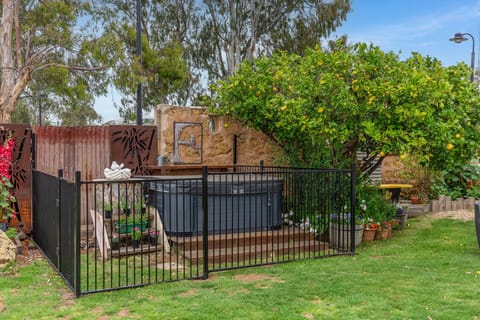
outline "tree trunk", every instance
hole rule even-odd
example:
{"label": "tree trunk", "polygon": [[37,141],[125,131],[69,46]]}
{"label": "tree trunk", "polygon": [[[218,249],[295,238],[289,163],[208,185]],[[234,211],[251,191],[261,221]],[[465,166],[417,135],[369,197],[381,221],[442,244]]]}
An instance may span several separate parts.
{"label": "tree trunk", "polygon": [[[31,67],[19,65],[15,65],[14,57],[13,38],[13,31],[14,21],[19,19],[15,15],[17,11],[16,6],[17,0],[2,0],[2,12],[0,34],[0,78],[1,82],[0,87],[0,122],[10,122],[11,116],[15,105],[31,78]],[[17,55],[21,54],[17,48]],[[17,61],[21,63],[20,57]],[[17,42],[17,47],[19,46]]]}
{"label": "tree trunk", "polygon": [[2,12],[0,34],[0,56],[1,74],[0,97],[0,121],[5,122],[10,120],[10,115],[8,114],[13,110],[13,106],[11,106],[13,97],[13,91],[15,84],[15,68],[13,59],[12,40],[12,34],[15,8],[15,4],[14,0],[2,0]]}

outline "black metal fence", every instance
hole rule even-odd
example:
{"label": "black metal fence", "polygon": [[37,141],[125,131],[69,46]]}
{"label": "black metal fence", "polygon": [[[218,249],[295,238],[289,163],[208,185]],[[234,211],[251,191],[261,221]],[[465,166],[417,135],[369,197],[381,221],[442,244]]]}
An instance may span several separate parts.
{"label": "black metal fence", "polygon": [[[89,293],[184,279],[207,278],[209,272],[284,262],[308,258],[314,258],[353,253],[355,249],[354,207],[355,170],[337,170],[250,166],[236,166],[233,172],[209,173],[205,166],[201,176],[159,176],[137,177],[123,181],[102,180],[82,181],[78,172],[76,182],[69,182],[57,177],[34,171],[33,178],[33,205],[34,239],[77,296]],[[80,221],[88,221],[88,224],[80,226]]]}
{"label": "black metal fence", "polygon": [[78,259],[79,255],[78,236],[79,221],[75,221],[79,216],[77,212],[78,199],[77,184],[63,179],[61,170],[57,177],[38,171],[32,170],[32,212],[33,239],[62,277],[73,291],[78,287],[78,276]]}

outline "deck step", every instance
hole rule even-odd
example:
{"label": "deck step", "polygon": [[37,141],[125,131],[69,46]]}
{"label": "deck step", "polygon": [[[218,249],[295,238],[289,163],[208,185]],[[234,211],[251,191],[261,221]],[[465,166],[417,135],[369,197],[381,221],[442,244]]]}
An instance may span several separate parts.
{"label": "deck step", "polygon": [[155,245],[151,245],[147,244],[141,244],[139,248],[134,248],[131,246],[122,246],[117,250],[111,250],[110,252],[112,257],[126,256],[128,255],[152,253],[161,251],[163,247],[161,245],[153,246]]}
{"label": "deck step", "polygon": [[[249,260],[256,259],[264,261],[273,260],[277,259],[277,257],[284,256],[286,260],[290,257],[297,257],[303,253],[307,256],[309,255],[313,256],[316,254],[329,250],[329,245],[328,243],[315,240],[307,240],[290,243],[266,243],[258,245],[223,248],[213,248],[208,250],[209,263],[221,264],[226,263],[230,263],[234,264]],[[189,260],[192,265],[203,262],[203,250],[189,250],[183,252],[184,257]]]}
{"label": "deck step", "polygon": [[[301,242],[310,240],[314,240],[314,234],[309,232],[304,231],[297,228],[286,229],[239,233],[234,233],[210,235],[208,238],[208,246],[211,248],[221,248],[244,247],[272,244]],[[199,236],[185,237],[175,236],[169,238],[178,248],[185,251],[198,250],[203,249],[203,237]]]}

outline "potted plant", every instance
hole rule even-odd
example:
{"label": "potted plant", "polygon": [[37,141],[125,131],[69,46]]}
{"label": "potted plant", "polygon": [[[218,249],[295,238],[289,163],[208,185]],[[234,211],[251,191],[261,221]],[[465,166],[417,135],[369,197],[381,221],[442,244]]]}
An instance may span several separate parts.
{"label": "potted plant", "polygon": [[158,243],[159,231],[157,230],[152,230],[149,235],[150,244],[154,246],[156,246]]}
{"label": "potted plant", "polygon": [[145,203],[144,201],[140,201],[140,202],[135,203],[135,212],[138,214],[145,214],[146,212],[146,208]]}
{"label": "potted plant", "polygon": [[[332,214],[330,217],[329,232],[329,236],[330,244],[333,248],[337,248],[340,250],[346,250],[350,248],[352,229],[351,230],[352,213],[341,213],[339,214]],[[355,246],[357,246],[361,243],[363,235],[364,227],[364,220],[359,216],[355,216]]]}
{"label": "potted plant", "polygon": [[120,246],[120,239],[121,238],[113,236],[115,237],[112,237],[111,246],[111,250],[119,250]]}
{"label": "potted plant", "polygon": [[126,200],[121,200],[120,204],[122,211],[122,212],[125,216],[129,216],[131,212],[131,209]]}
{"label": "potted plant", "polygon": [[398,223],[397,228],[399,229],[403,229],[406,225],[408,217],[408,213],[401,207],[398,207],[397,209],[395,218],[397,219]]}
{"label": "potted plant", "polygon": [[148,226],[149,221],[149,217],[146,215],[142,215],[138,214],[140,215],[130,215],[128,216],[124,215],[120,215],[118,220],[115,224],[115,228],[118,233],[122,234],[126,234],[131,232],[134,228],[138,228],[139,230],[143,232]]}
{"label": "potted plant", "polygon": [[384,240],[388,239],[391,235],[392,229],[392,223],[389,221],[385,221],[381,223],[376,233],[375,240]]}
{"label": "potted plant", "polygon": [[131,239],[132,247],[135,248],[139,248],[142,235],[142,233],[139,228],[135,227],[131,232]]}
{"label": "potted plant", "polygon": [[103,208],[104,210],[104,218],[107,219],[111,219],[112,215],[112,204],[108,202],[104,202]]}
{"label": "potted plant", "polygon": [[379,223],[376,222],[375,223],[373,219],[369,218],[368,217],[367,221],[364,226],[364,229],[362,241],[366,242],[370,242],[374,240],[375,238],[375,236],[379,226]]}

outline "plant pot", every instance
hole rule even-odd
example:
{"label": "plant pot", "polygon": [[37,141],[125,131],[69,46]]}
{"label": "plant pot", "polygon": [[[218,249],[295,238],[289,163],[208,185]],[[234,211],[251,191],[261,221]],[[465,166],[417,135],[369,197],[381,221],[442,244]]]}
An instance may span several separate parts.
{"label": "plant pot", "polygon": [[[336,249],[347,251],[352,249],[350,247],[351,243],[351,229],[350,225],[330,223],[329,228],[329,234],[330,246]],[[355,246],[357,246],[361,243],[363,235],[364,229],[364,225],[356,225],[354,234],[355,238]]]}
{"label": "plant pot", "polygon": [[408,217],[408,213],[403,213],[401,214],[397,214],[396,217],[399,221],[399,223],[398,225],[400,229],[402,229],[406,226]]}
{"label": "plant pot", "polygon": [[0,222],[0,231],[1,229],[4,233],[8,228],[8,223],[4,222]]}
{"label": "plant pot", "polygon": [[136,239],[132,239],[131,242],[132,247],[134,248],[138,248],[140,247],[140,243],[142,241],[138,239],[138,240]]}
{"label": "plant pot", "polygon": [[150,236],[150,243],[152,246],[156,246],[158,243],[158,237],[156,236]]}
{"label": "plant pot", "polygon": [[427,199],[423,197],[424,198],[421,198],[416,195],[412,195],[410,198],[411,203],[414,204],[423,204],[427,203]]}
{"label": "plant pot", "polygon": [[115,222],[115,230],[120,234],[128,234],[132,232],[135,228],[137,228],[142,232],[146,230],[148,226],[148,221],[143,221],[132,224],[134,223],[126,224],[128,223],[123,223]]}
{"label": "plant pot", "polygon": [[387,240],[389,237],[390,239],[393,233],[393,229],[394,228],[390,227],[386,230],[388,230],[387,235]]}
{"label": "plant pot", "polygon": [[113,240],[112,239],[111,246],[111,250],[119,250],[120,246],[120,239],[115,240],[117,241]]}
{"label": "plant pot", "polygon": [[380,230],[377,230],[375,237],[375,240],[384,240],[388,239],[389,235],[389,229],[391,228],[384,228]]}
{"label": "plant pot", "polygon": [[371,242],[375,239],[376,231],[378,230],[374,229],[364,229],[363,234],[362,241],[365,242]]}

